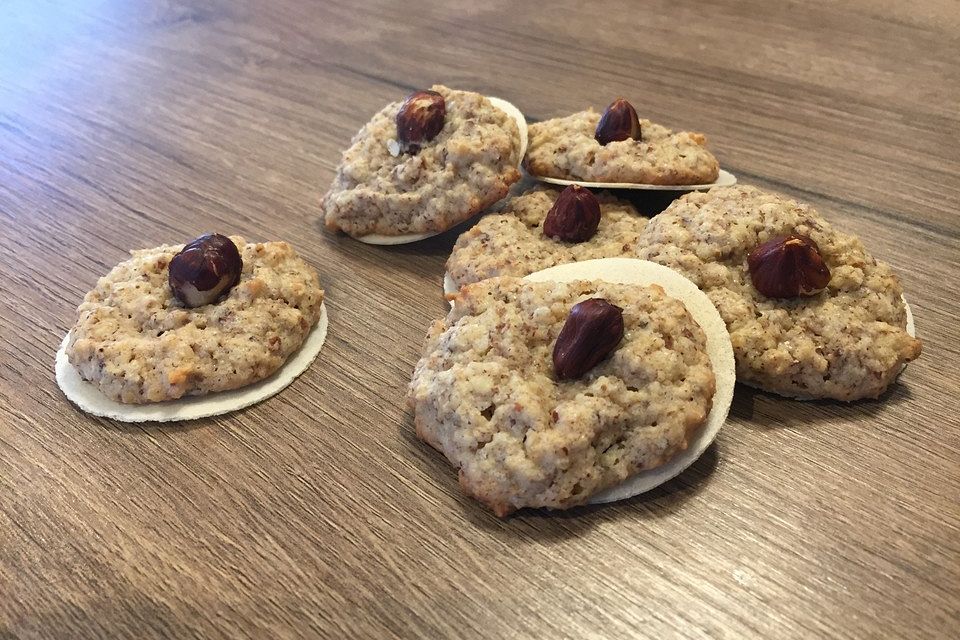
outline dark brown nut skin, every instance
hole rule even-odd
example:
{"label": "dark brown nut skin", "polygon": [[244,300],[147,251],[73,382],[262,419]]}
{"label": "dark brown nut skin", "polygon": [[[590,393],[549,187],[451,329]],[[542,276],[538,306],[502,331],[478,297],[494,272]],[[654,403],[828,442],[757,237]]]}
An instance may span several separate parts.
{"label": "dark brown nut skin", "polygon": [[578,379],[603,360],[618,346],[624,335],[624,326],[622,309],[601,298],[592,298],[574,305],[556,341],[553,353],[554,372],[558,380]]}
{"label": "dark brown nut skin", "polygon": [[563,191],[552,206],[544,220],[543,227],[543,234],[548,237],[568,242],[583,242],[593,237],[597,231],[601,216],[599,201],[589,189],[576,185],[571,185]]}
{"label": "dark brown nut skin", "polygon": [[416,92],[407,97],[396,116],[397,135],[402,151],[410,153],[417,153],[422,145],[432,140],[437,136],[444,126],[446,111],[445,101],[442,95],[437,92],[428,90]]}
{"label": "dark brown nut skin", "polygon": [[817,245],[811,238],[799,235],[788,235],[774,238],[755,247],[748,256],[747,260],[749,273],[754,286],[764,296],[772,298],[787,298],[815,295],[828,286],[832,274],[824,261]]}
{"label": "dark brown nut skin", "polygon": [[218,234],[204,234],[189,243],[171,259],[168,269],[168,283],[175,297],[186,307],[196,307],[214,302],[239,282],[243,265],[241,256],[236,246],[228,237]]}
{"label": "dark brown nut skin", "polygon": [[619,98],[610,104],[602,115],[595,132],[595,138],[602,146],[612,142],[630,139],[639,140],[641,136],[641,127],[637,113],[632,105],[623,98]]}

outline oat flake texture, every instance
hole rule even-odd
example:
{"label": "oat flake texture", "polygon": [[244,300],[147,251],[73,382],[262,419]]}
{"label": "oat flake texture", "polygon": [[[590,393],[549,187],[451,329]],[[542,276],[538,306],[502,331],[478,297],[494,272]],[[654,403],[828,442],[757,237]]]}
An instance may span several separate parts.
{"label": "oat flake texture", "polygon": [[356,237],[372,235],[393,236],[442,232],[475,215],[504,197],[512,184],[520,179],[521,132],[514,118],[492,104],[489,99],[477,93],[453,90],[436,84],[432,89],[444,96],[447,112],[444,127],[438,135],[414,154],[392,153],[388,143],[397,137],[395,118],[403,101],[392,102],[375,115],[355,136],[342,158],[332,185],[323,200],[324,221],[329,230],[339,230]]}
{"label": "oat flake texture", "polygon": [[602,145],[593,137],[601,115],[591,109],[568,116],[531,124],[528,131],[529,141],[524,164],[528,171],[535,176],[606,183],[640,183],[662,185],[708,184],[718,179],[719,165],[715,157],[706,149],[706,139],[703,134],[690,132],[676,132],[645,119],[641,119],[641,140],[629,139]]}
{"label": "oat flake texture", "polygon": [[65,348],[65,354],[82,378],[96,386],[105,397],[118,402],[134,404],[155,403],[241,388],[269,377],[297,350],[320,319],[324,294],[315,271],[285,242],[248,243],[242,238],[233,236],[244,263],[240,282],[216,303],[186,309],[172,294],[167,282],[169,261],[184,245],[166,246],[132,252],[132,257],[113,268],[84,299]]}
{"label": "oat flake texture", "polygon": [[325,340],[328,324],[325,307],[322,303],[320,318],[303,343],[275,373],[260,381],[238,389],[199,396],[185,396],[179,399],[155,403],[139,404],[127,404],[114,401],[102,394],[96,386],[82,379],[76,369],[68,361],[65,350],[70,338],[68,334],[56,356],[55,369],[57,383],[67,398],[80,409],[86,413],[125,422],[162,422],[192,420],[236,411],[260,402],[282,391],[310,366],[319,354]]}
{"label": "oat flake texture", "polygon": [[[414,372],[409,391],[418,436],[445,454],[458,470],[462,488],[502,517],[522,507],[565,508],[580,504],[644,470],[657,468],[684,450],[708,418],[717,382],[706,350],[706,335],[680,302],[665,295],[661,287],[580,281],[566,283],[525,281],[512,277],[497,277],[463,287],[447,317],[430,327],[421,359]],[[625,335],[615,352],[580,379],[558,382],[553,377],[551,350],[573,304],[598,296],[623,308]]]}
{"label": "oat flake texture", "polygon": [[447,270],[456,288],[491,277],[503,275],[522,276],[559,264],[599,258],[633,255],[639,235],[647,222],[630,203],[603,191],[595,193],[600,203],[601,219],[596,234],[585,242],[566,242],[544,236],[542,227],[544,219],[563,189],[541,186],[506,201],[500,213],[487,215],[458,239],[447,262]]}
{"label": "oat flake texture", "polygon": [[[900,284],[889,265],[872,258],[857,237],[835,230],[813,207],[744,185],[688,194],[675,201],[646,226],[638,244],[638,257],[671,267],[689,278],[707,294],[727,324],[736,357],[738,381],[783,395],[800,398],[828,398],[848,401],[864,398],[875,398],[884,392],[906,363],[920,355],[921,343],[907,333],[907,311]],[[801,234],[813,238],[832,274],[828,289],[814,296],[789,299],[767,299],[754,288],[745,262],[752,248],[778,235]]]}

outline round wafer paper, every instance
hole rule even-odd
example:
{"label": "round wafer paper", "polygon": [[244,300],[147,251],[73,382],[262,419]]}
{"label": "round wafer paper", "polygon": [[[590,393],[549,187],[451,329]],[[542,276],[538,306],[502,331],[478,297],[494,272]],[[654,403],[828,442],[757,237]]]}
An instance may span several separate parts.
{"label": "round wafer paper", "polygon": [[711,410],[705,422],[689,442],[687,448],[659,467],[639,473],[620,484],[597,494],[590,500],[591,504],[604,503],[625,499],[648,491],[677,476],[699,458],[715,439],[727,417],[732,401],[736,379],[733,349],[724,321],[708,297],[689,280],[672,269],[652,262],[627,258],[605,258],[571,263],[555,266],[526,276],[525,280],[566,282],[576,280],[596,280],[620,284],[659,285],[667,295],[680,301],[706,334],[706,348],[716,380],[716,386]]}
{"label": "round wafer paper", "polygon": [[575,180],[533,175],[535,179],[545,183],[564,186],[577,185],[593,189],[615,189],[638,190],[667,191],[687,191],[706,190],[716,187],[734,186],[738,181],[735,175],[720,168],[717,180],[711,183],[682,185],[668,185],[633,183],[596,182],[591,181]]}
{"label": "round wafer paper", "polygon": [[458,289],[452,278],[448,272],[444,274],[443,285],[443,290],[445,295],[451,295],[457,293]]}
{"label": "round wafer paper", "polygon": [[176,400],[147,404],[127,404],[113,401],[98,390],[97,386],[81,378],[75,367],[70,364],[65,351],[69,336],[69,332],[65,337],[56,355],[55,370],[57,383],[68,399],[79,408],[88,413],[124,422],[140,422],[153,421],[160,422],[190,420],[223,414],[244,408],[262,401],[280,392],[309,367],[319,353],[324,343],[328,326],[326,307],[322,303],[320,317],[317,323],[298,350],[292,354],[282,366],[268,378],[242,388],[199,396],[189,396]]}
{"label": "round wafer paper", "polygon": [[906,316],[906,326],[905,330],[911,337],[916,338],[916,334],[914,318],[910,307],[903,296],[901,296],[905,306]]}

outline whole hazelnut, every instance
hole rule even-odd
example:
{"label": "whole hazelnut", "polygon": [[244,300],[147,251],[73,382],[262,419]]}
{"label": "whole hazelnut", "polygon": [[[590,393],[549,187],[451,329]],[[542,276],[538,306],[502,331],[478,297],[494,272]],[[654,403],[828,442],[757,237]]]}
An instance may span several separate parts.
{"label": "whole hazelnut", "polygon": [[747,260],[749,273],[754,286],[762,295],[773,298],[786,298],[815,295],[828,286],[832,274],[824,261],[816,243],[808,237],[799,235],[787,235],[774,238],[755,247],[748,256]]}
{"label": "whole hazelnut", "polygon": [[624,326],[622,309],[602,298],[592,298],[574,305],[556,341],[553,353],[554,372],[558,380],[579,378],[603,360],[618,346],[624,335]]}
{"label": "whole hazelnut", "polygon": [[618,98],[605,110],[600,119],[595,132],[595,138],[602,146],[612,142],[630,139],[639,140],[641,136],[641,127],[637,113],[633,106],[623,98]]}
{"label": "whole hazelnut", "polygon": [[239,282],[243,265],[241,256],[236,246],[228,237],[218,234],[205,234],[185,245],[183,249],[171,259],[168,269],[168,283],[175,297],[187,307],[196,307],[214,302]]}
{"label": "whole hazelnut", "polygon": [[576,185],[570,185],[558,197],[544,219],[543,232],[545,236],[569,242],[583,242],[593,237],[597,231],[601,216],[600,204],[595,196],[589,189]]}
{"label": "whole hazelnut", "polygon": [[412,153],[417,153],[422,145],[434,139],[440,132],[444,125],[446,110],[445,100],[441,94],[435,91],[428,90],[416,92],[407,97],[396,116],[397,135],[402,151]]}

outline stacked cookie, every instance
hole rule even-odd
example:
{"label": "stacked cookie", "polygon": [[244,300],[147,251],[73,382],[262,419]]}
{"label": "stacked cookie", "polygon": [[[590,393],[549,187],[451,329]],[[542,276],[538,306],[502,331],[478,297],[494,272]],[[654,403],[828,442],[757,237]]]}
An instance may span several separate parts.
{"label": "stacked cookie", "polygon": [[660,185],[699,185],[713,183],[719,176],[719,165],[715,157],[706,148],[706,137],[700,133],[674,131],[645,119],[640,119],[631,103],[621,98],[613,102],[602,115],[592,109],[530,125],[530,145],[523,164],[534,176],[587,183],[601,183]]}
{"label": "stacked cookie", "polygon": [[701,133],[676,132],[645,119],[641,120],[630,103],[619,98],[600,115],[591,109],[529,126],[518,108],[501,99],[437,85],[382,108],[355,136],[342,157],[334,179],[322,202],[325,227],[373,244],[395,244],[418,241],[447,230],[479,214],[504,197],[512,184],[519,181],[521,160],[530,174],[546,182],[565,184],[575,181],[594,186],[689,188],[736,181],[731,174],[722,174]]}
{"label": "stacked cookie", "polygon": [[334,180],[322,203],[326,228],[341,231],[366,242],[386,244],[415,241],[446,230],[482,211],[504,197],[511,185],[521,178],[518,166],[523,155],[527,124],[512,105],[471,92],[453,90],[437,84],[431,90],[416,92],[403,101],[389,104],[358,132],[343,155]]}
{"label": "stacked cookie", "polygon": [[[704,450],[724,420],[731,401],[734,365],[729,337],[721,319],[704,294],[673,272],[635,259],[616,263],[616,258],[633,257],[647,222],[629,202],[605,191],[572,184],[565,189],[542,185],[511,198],[460,236],[447,263],[445,289],[456,302],[450,316],[434,324],[409,389],[418,435],[445,454],[459,470],[462,488],[502,516],[522,507],[565,508],[586,502],[622,498],[650,488],[681,471]],[[602,116],[590,111],[530,126],[525,166],[530,173],[554,182],[582,180],[670,185],[710,183],[720,171],[701,134],[675,133],[638,117],[627,101],[618,100]],[[563,283],[529,281],[543,271],[572,262],[585,268]],[[668,295],[663,287],[683,281]],[[695,320],[690,308],[702,312]]]}
{"label": "stacked cookie", "polygon": [[[732,357],[722,357],[724,341],[730,347],[721,322],[703,328],[683,301],[667,294],[661,285],[623,284],[576,278],[568,282],[538,282],[499,276],[463,287],[449,316],[433,324],[409,389],[418,435],[446,455],[458,469],[461,487],[502,517],[522,507],[568,508],[630,483],[643,482],[642,473],[664,467],[689,448],[702,452],[703,444],[692,445],[712,415],[715,426],[723,422],[732,394]],[[633,484],[628,495],[649,487]],[[717,393],[724,381],[727,393]]]}
{"label": "stacked cookie", "polygon": [[587,188],[572,186],[563,191],[549,187],[537,187],[507,200],[498,213],[485,216],[474,226],[459,237],[447,262],[446,292],[451,293],[468,284],[496,276],[512,275],[520,277],[559,264],[590,259],[631,255],[642,231],[647,222],[628,201],[619,199],[608,192],[599,192],[596,196]]}
{"label": "stacked cookie", "polygon": [[[632,106],[621,98],[601,115],[591,110],[531,125],[523,165],[532,176],[568,187],[539,186],[512,197],[460,236],[447,262],[444,287],[454,306],[448,316],[432,326],[408,393],[418,435],[445,454],[459,470],[462,488],[501,516],[523,507],[565,508],[614,495],[622,498],[649,487],[643,476],[659,471],[662,482],[692,460],[678,460],[693,442],[698,453],[710,441],[698,437],[714,408],[725,416],[730,397],[717,397],[716,379],[727,377],[788,397],[848,400],[880,396],[922,347],[908,330],[908,309],[890,267],[873,259],[856,238],[834,230],[813,208],[749,186],[723,186],[682,196],[651,221],[641,217],[627,200],[594,187],[715,185],[721,172],[701,133],[677,132],[638,117]],[[731,359],[706,357],[707,334],[689,311],[700,299],[680,293],[666,295],[662,282],[676,277],[700,294],[716,317]],[[574,265],[572,281],[549,282],[567,271],[562,265]],[[477,209],[464,208],[457,221],[473,215]]]}

